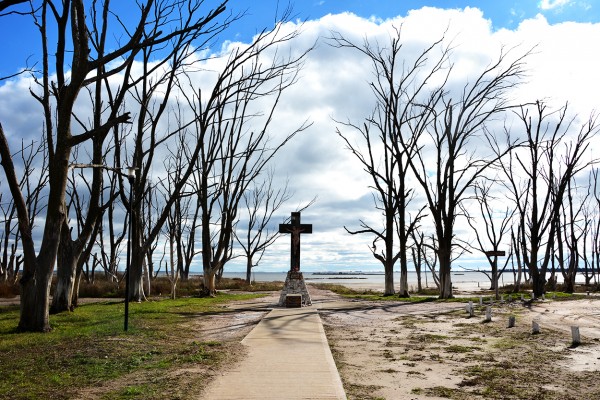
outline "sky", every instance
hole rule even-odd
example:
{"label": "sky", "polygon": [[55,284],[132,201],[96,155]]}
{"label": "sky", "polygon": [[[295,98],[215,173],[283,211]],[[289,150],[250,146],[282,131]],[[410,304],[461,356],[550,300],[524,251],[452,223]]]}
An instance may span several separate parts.
{"label": "sky", "polygon": [[[343,228],[358,229],[360,218],[375,224],[381,219],[373,207],[368,178],[336,133],[336,128],[352,139],[354,133],[335,121],[347,121],[359,124],[373,111],[374,104],[368,83],[372,77],[367,60],[359,54],[332,48],[325,38],[335,31],[359,43],[365,38],[385,42],[393,26],[401,26],[407,61],[427,44],[439,38],[447,30],[446,36],[454,46],[458,73],[457,82],[468,80],[469,72],[479,71],[497,56],[502,46],[524,51],[535,46],[535,51],[527,60],[528,73],[526,81],[514,94],[515,99],[529,101],[542,98],[555,108],[568,101],[570,113],[583,121],[600,106],[600,80],[598,76],[600,32],[600,0],[493,1],[327,1],[299,0],[292,3],[295,17],[289,28],[300,27],[303,33],[291,45],[291,51],[301,51],[316,43],[316,47],[308,56],[298,83],[284,94],[273,131],[283,134],[308,119],[314,125],[290,143],[275,161],[279,184],[287,179],[295,197],[282,210],[281,219],[298,206],[316,197],[318,201],[301,215],[303,223],[313,223],[313,233],[302,237],[302,270],[309,271],[351,270],[383,270],[370,253],[371,237],[348,235]],[[0,121],[13,144],[22,136],[35,137],[39,129],[37,106],[28,93],[31,82],[22,77],[0,82]],[[19,16],[1,16],[0,21],[0,37],[21,40],[1,40],[0,77],[13,74],[36,58],[35,30]],[[244,17],[229,29],[214,48],[216,53],[222,50],[219,45],[250,41],[257,31],[273,27],[278,2],[273,0],[254,1],[232,0],[227,7],[234,13],[245,13]],[[257,271],[285,271],[289,264],[289,238],[284,237],[268,250]],[[473,255],[459,259],[454,267],[482,265],[481,256]],[[460,220],[456,229],[461,238],[472,241],[472,236]],[[244,270],[245,260],[239,259],[231,262],[228,271]]]}

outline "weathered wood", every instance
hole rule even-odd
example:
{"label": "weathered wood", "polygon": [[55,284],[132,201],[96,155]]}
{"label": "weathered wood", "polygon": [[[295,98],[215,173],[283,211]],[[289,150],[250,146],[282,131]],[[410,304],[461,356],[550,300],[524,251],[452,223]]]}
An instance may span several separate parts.
{"label": "weathered wood", "polygon": [[492,320],[492,310],[491,306],[487,306],[486,309],[485,322],[491,322]]}
{"label": "weathered wood", "polygon": [[578,326],[571,326],[572,340],[572,346],[577,346],[581,344],[581,338],[579,328]]}
{"label": "weathered wood", "polygon": [[513,328],[515,326],[516,318],[515,316],[509,316],[508,323],[508,328]]}
{"label": "weathered wood", "polygon": [[291,224],[279,224],[279,233],[291,233],[291,248],[290,267],[290,271],[300,271],[300,236],[303,232],[308,234],[312,233],[312,224],[300,224],[301,218],[300,212],[291,212]]}
{"label": "weathered wood", "polygon": [[474,315],[474,309],[473,302],[471,301],[469,301],[466,307],[466,310],[470,317],[473,317]]}

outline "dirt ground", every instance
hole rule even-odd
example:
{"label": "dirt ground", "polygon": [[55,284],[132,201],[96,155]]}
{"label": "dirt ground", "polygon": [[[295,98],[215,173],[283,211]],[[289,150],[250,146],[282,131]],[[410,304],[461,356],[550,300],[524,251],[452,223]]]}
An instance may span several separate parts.
{"label": "dirt ground", "polygon": [[[355,301],[343,300],[336,294],[309,286],[313,304],[319,309],[332,352],[349,399],[559,399],[600,399],[600,384],[597,379],[600,371],[600,298],[588,298],[571,301],[546,300],[529,304],[518,301],[492,304],[492,322],[485,322],[485,306],[475,305],[475,315],[470,318],[463,303],[450,302],[446,303],[431,302],[421,303]],[[225,368],[244,356],[244,349],[240,342],[278,300],[279,292],[248,302],[231,303],[226,306],[235,312],[201,316],[188,325],[197,340],[222,342],[226,360],[220,367]],[[106,387],[102,384],[81,392],[83,398],[98,398]],[[582,345],[572,347],[571,326],[580,327]],[[208,376],[219,372],[186,370],[172,372],[188,378],[197,374]],[[541,330],[540,334],[532,335],[532,321],[537,321]],[[515,327],[507,328],[509,315],[517,318]]]}
{"label": "dirt ground", "polygon": [[[376,302],[357,300],[344,300],[334,293],[309,286],[313,304],[319,309],[332,351],[349,399],[593,399],[600,398],[600,385],[597,380],[600,369],[600,298],[586,298],[574,301],[545,300],[529,304],[518,301],[490,303],[489,298],[482,307],[475,303],[475,315],[471,318],[465,309],[466,303],[437,303]],[[277,302],[278,292],[257,301],[252,304],[233,304],[229,306],[240,310],[272,306]],[[583,344],[572,347],[571,326],[579,326]],[[485,322],[485,309],[489,303],[492,307],[492,322]],[[540,334],[532,334],[532,320],[540,325]],[[508,328],[508,316],[516,317],[515,327]]]}
{"label": "dirt ground", "polygon": [[[542,301],[528,306],[519,301],[492,305],[492,322],[485,322],[485,306],[475,305],[475,316],[470,318],[463,303],[374,303],[358,302],[355,309],[326,311],[321,314],[332,350],[349,399],[436,399],[441,398],[466,399],[600,399],[600,385],[597,379],[600,368],[600,299],[585,299],[575,301]],[[572,348],[571,325],[580,327],[582,344]],[[540,325],[540,334],[534,335],[530,332],[534,320]],[[516,316],[516,326],[508,329],[508,316]]]}

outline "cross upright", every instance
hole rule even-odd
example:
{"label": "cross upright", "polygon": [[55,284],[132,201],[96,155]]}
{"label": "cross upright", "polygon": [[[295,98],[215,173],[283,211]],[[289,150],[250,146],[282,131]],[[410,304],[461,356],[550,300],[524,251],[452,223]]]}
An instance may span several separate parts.
{"label": "cross upright", "polygon": [[300,212],[292,212],[291,217],[290,224],[279,224],[279,233],[291,233],[291,256],[290,271],[299,272],[300,270],[300,234],[305,233],[309,234],[312,233],[312,224],[300,224],[301,217]]}

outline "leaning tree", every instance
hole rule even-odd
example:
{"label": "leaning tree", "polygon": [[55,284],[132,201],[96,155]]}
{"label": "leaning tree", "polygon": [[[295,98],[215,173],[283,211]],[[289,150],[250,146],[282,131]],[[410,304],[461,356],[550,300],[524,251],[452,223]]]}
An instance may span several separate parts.
{"label": "leaning tree", "polygon": [[[212,85],[208,90],[195,84],[192,73],[180,77],[180,91],[194,117],[190,128],[194,134],[195,147],[189,154],[188,164],[194,167],[197,175],[195,193],[199,197],[204,288],[204,295],[215,295],[215,276],[233,256],[234,229],[238,219],[238,213],[244,194],[258,178],[278,152],[297,134],[306,129],[310,125],[305,122],[288,133],[280,133],[278,137],[272,135],[271,128],[278,105],[285,90],[297,82],[299,72],[305,57],[312,48],[290,51],[283,51],[301,32],[297,29],[289,30],[289,26],[279,22],[273,30],[260,32],[249,45],[233,47],[227,56],[223,68],[217,72]],[[290,16],[288,11],[283,16]]]}
{"label": "leaning tree", "polygon": [[[129,14],[137,12],[133,26],[126,26],[110,6],[119,7],[107,0],[100,5],[95,2],[89,4],[81,0],[67,0],[59,2],[48,0],[40,2],[39,7],[28,8],[40,32],[41,48],[41,72],[33,77],[39,86],[31,90],[43,109],[43,123],[39,131],[45,138],[49,161],[46,217],[38,252],[34,239],[29,215],[12,158],[7,136],[0,125],[0,154],[10,190],[16,205],[23,249],[23,274],[21,280],[21,308],[19,329],[27,331],[50,331],[48,308],[50,285],[65,219],[65,196],[72,150],[76,147],[105,137],[111,129],[130,120],[130,114],[122,110],[119,103],[109,105],[101,122],[97,125],[73,127],[75,108],[81,91],[102,80],[130,70],[143,49],[160,45],[167,54],[170,47],[191,32],[200,32],[215,23],[215,19],[224,11],[224,3],[212,10],[200,8],[201,1],[188,4],[149,1],[138,4],[140,8],[127,10]],[[96,27],[89,7],[103,7],[98,17],[105,25],[111,17],[115,30],[106,35],[114,41],[105,53],[94,46],[92,39]],[[26,1],[0,1],[0,11],[17,7]],[[163,29],[147,30],[158,23],[170,24]]]}

